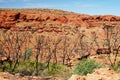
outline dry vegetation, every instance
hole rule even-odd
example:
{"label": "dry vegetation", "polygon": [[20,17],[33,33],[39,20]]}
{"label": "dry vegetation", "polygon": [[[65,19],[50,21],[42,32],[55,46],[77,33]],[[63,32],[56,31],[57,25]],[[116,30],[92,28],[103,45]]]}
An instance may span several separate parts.
{"label": "dry vegetation", "polygon": [[[25,75],[53,75],[59,73],[59,69],[60,71],[63,67],[63,69],[60,73],[61,74],[62,73],[67,74],[63,71],[70,70],[68,69],[72,68],[76,61],[82,60],[83,58],[87,58],[94,54],[95,55],[99,55],[103,54],[107,55],[109,63],[106,63],[110,65],[110,67],[111,67],[116,69],[115,65],[116,66],[118,62],[117,57],[119,56],[120,40],[120,30],[118,26],[104,25],[103,30],[104,37],[102,39],[100,34],[99,36],[98,33],[94,31],[91,31],[91,34],[87,35],[86,30],[84,30],[80,27],[76,27],[73,32],[75,34],[65,35],[61,35],[53,33],[54,34],[50,33],[52,35],[50,35],[43,33],[44,34],[33,33],[32,30],[23,31],[12,31],[4,29],[0,31],[1,35],[0,36],[0,52],[1,60],[0,58],[1,66],[1,71],[7,71],[11,73],[21,73]],[[20,69],[21,66],[26,68],[29,66],[31,69],[25,72],[26,71],[20,71],[23,69]],[[32,65],[34,65],[33,68],[32,67]],[[25,64],[24,66],[22,65]],[[66,65],[66,69],[65,67]]]}
{"label": "dry vegetation", "polygon": [[[82,18],[82,21],[80,20],[80,25],[78,26],[71,23],[79,23],[75,21],[75,20],[79,21],[79,19],[76,19],[75,15],[79,16],[80,19],[81,17],[81,16],[77,14],[71,12],[67,12],[56,10],[40,9],[27,9],[27,11],[24,10],[24,9],[20,9],[22,10],[17,10],[22,12],[20,13],[13,13],[17,15],[19,14],[19,18],[16,18],[16,16],[12,16],[7,14],[6,21],[15,22],[15,25],[14,25],[10,27],[6,24],[2,24],[0,31],[0,71],[3,72],[8,72],[15,75],[15,74],[20,73],[21,75],[36,76],[59,76],[67,78],[71,76],[71,75],[75,73],[77,74],[88,75],[86,74],[93,72],[94,68],[99,68],[101,64],[114,70],[119,72],[120,70],[120,26],[115,24],[116,25],[110,24],[112,23],[106,24],[106,23],[101,26],[96,26],[96,27],[89,25],[87,27],[82,26],[81,24],[87,25],[84,24],[94,19],[90,16],[86,15]],[[102,22],[107,20],[104,17],[103,20],[98,16],[96,17],[101,19],[97,21],[94,17],[97,22],[101,21]],[[40,15],[36,15],[36,11],[40,12]],[[110,17],[110,21],[114,22],[113,18]],[[47,13],[44,17],[42,19],[43,13]],[[53,18],[52,19],[50,14],[54,14]],[[10,11],[18,11],[13,9],[11,10],[7,10]],[[74,16],[69,17],[69,15],[71,15],[74,14]],[[24,15],[20,14],[24,11]],[[95,21],[91,21],[92,22],[88,24],[93,24],[91,23]],[[2,8],[0,11],[4,11]],[[30,12],[30,15],[26,14]],[[48,12],[50,15],[48,16],[47,17]],[[20,18],[21,15],[24,18]],[[62,16],[61,20],[59,20],[61,16]],[[31,10],[33,10],[32,12],[31,14]],[[55,15],[59,15],[59,17],[57,16]],[[109,21],[108,18],[107,21]],[[25,21],[24,19],[25,16]],[[90,60],[93,59],[95,60]]]}

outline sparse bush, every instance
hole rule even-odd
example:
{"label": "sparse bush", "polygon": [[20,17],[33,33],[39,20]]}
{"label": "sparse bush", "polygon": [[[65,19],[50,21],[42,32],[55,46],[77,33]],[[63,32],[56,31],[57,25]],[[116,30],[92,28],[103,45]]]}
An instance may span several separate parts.
{"label": "sparse bush", "polygon": [[10,70],[9,63],[7,62],[3,62],[3,64],[0,64],[0,71],[3,71],[3,68],[5,72],[6,71],[10,72],[11,68]]}
{"label": "sparse bush", "polygon": [[[49,68],[48,67],[46,63],[43,63],[39,62],[38,65],[38,70],[39,70],[37,74],[37,75],[48,76],[65,76],[67,72],[67,74],[68,74],[67,70],[68,72],[68,68],[67,67],[63,65],[50,63]],[[36,75],[35,65],[35,61],[30,61],[28,62],[21,62],[17,68],[16,68],[15,72],[17,73],[21,73],[25,75]]]}
{"label": "sparse bush", "polygon": [[100,59],[104,59],[105,57],[105,56],[101,54],[97,57]]}
{"label": "sparse bush", "polygon": [[[38,71],[37,75],[44,76],[59,76],[66,77],[70,75],[71,73],[68,67],[65,66],[60,64],[51,63],[50,62],[49,67],[48,67],[47,63],[44,63],[38,62]],[[13,73],[11,69],[12,68],[10,68],[8,63],[4,63],[3,66],[5,67],[5,71],[15,74],[15,73],[19,73],[23,75],[28,75],[28,76],[32,75],[36,75],[36,71],[35,68],[36,62],[34,61],[28,60],[24,62],[19,62],[19,65],[17,65]],[[3,70],[1,69],[0,69],[1,72]],[[13,65],[15,64],[14,62]],[[13,69],[13,66],[12,67]]]}
{"label": "sparse bush", "polygon": [[[36,71],[35,68],[36,62],[34,61],[27,60],[29,61],[21,62],[18,64],[20,65],[16,67],[15,72],[16,73],[20,73],[26,75],[36,75]],[[38,62],[38,70],[39,70],[37,74],[38,75],[42,75],[43,71],[47,68],[45,63]]]}
{"label": "sparse bush", "polygon": [[95,68],[99,68],[103,66],[100,64],[99,64],[93,60],[89,59],[83,59],[83,60],[76,64],[75,71],[74,69],[74,74],[83,75],[87,75],[88,73],[92,73]]}
{"label": "sparse bush", "polygon": [[51,75],[54,76],[61,76],[59,75],[64,76],[67,74],[65,73],[66,71],[68,75],[68,71],[69,72],[67,67],[63,65],[59,64],[54,64],[52,63],[48,66],[50,67],[46,69],[45,72],[46,75],[51,76]]}
{"label": "sparse bush", "polygon": [[26,60],[29,60],[32,53],[32,49],[31,48],[26,50],[25,51],[23,55],[24,62]]}
{"label": "sparse bush", "polygon": [[113,70],[117,72],[120,72],[120,61],[118,61],[117,64],[112,67]]}
{"label": "sparse bush", "polygon": [[26,62],[21,62],[20,61],[19,66],[16,67],[15,72],[16,73],[20,73],[26,75],[33,75],[34,69],[34,63],[36,62],[30,61]]}

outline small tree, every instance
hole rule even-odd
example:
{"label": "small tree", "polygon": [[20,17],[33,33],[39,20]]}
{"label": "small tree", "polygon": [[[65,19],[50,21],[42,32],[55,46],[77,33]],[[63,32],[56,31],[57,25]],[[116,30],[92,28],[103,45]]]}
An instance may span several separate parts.
{"label": "small tree", "polygon": [[41,52],[43,48],[44,38],[44,36],[42,35],[38,35],[36,38],[36,46],[35,44],[36,54],[35,58],[36,62],[35,68],[36,72],[36,75],[38,75],[39,70],[38,66],[39,68],[39,63],[38,65],[39,61],[39,54],[40,56],[42,52]]}

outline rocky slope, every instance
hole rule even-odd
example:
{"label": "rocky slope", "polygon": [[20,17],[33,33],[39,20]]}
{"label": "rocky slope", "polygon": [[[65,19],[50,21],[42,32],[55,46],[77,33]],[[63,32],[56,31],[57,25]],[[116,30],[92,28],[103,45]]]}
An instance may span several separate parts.
{"label": "rocky slope", "polygon": [[13,75],[7,72],[0,72],[0,80],[67,80],[61,77],[54,77],[50,76],[46,77],[34,76],[24,76],[18,73],[18,74]]}
{"label": "rocky slope", "polygon": [[92,16],[84,14],[77,14],[72,12],[68,12],[60,10],[44,9],[17,9],[19,10],[15,9],[0,9],[0,28],[15,30],[24,30],[28,27],[30,29],[32,29],[38,32],[44,32],[42,31],[50,32],[54,31],[55,32],[63,32],[63,30],[62,29],[66,27],[69,29],[70,29],[75,26],[81,27],[85,27],[87,28],[100,26],[104,24],[105,22],[113,24],[118,24],[119,26],[120,22],[120,16],[105,15],[103,16],[95,15],[97,16]]}
{"label": "rocky slope", "polygon": [[[74,49],[75,43],[76,45],[78,41],[79,43],[79,33],[86,35],[83,42],[84,43],[88,42],[87,46],[91,45],[91,41],[96,37],[93,35],[98,35],[98,42],[100,42],[99,47],[103,46],[105,38],[105,32],[103,29],[103,24],[117,25],[119,26],[120,24],[120,16],[105,15],[103,16],[98,15],[94,16],[83,14],[79,14],[71,12],[68,12],[60,10],[46,9],[6,9],[0,9],[0,30],[5,29],[7,29],[13,31],[25,31],[30,30],[36,32],[35,34],[32,34],[33,38],[31,40],[34,44],[35,42],[34,38],[37,34],[37,33],[41,33],[45,35],[45,36],[49,36],[49,38],[53,41],[50,41],[52,46],[54,50],[54,43],[52,44],[52,42],[56,42],[57,42],[57,38],[59,41],[59,38],[63,39],[67,37],[65,36],[60,36],[61,34],[63,35],[67,35],[68,41],[67,45],[68,44],[69,44],[68,49],[69,51]],[[112,70],[101,69],[96,71],[92,74],[88,74],[86,77],[82,77],[83,79],[84,80],[93,80],[95,76],[97,78],[94,80],[107,80],[106,77],[110,79],[108,80],[119,80],[120,78],[118,74],[111,71]],[[17,76],[12,75],[8,73],[1,73],[0,76],[0,80],[12,80]],[[79,54],[76,54],[70,61],[70,62],[73,66],[80,58],[81,57],[77,55]],[[62,51],[61,45],[62,47],[61,43],[58,48],[58,54],[57,55],[58,61],[62,61],[61,60],[60,56]],[[29,80],[29,77],[23,77],[19,79],[19,75],[17,79],[20,80]],[[81,77],[82,76],[78,76],[79,79],[73,78],[69,79],[72,80],[82,80]],[[89,51],[91,55],[96,54],[96,52],[91,50],[92,51]],[[79,53],[79,51],[77,52],[78,47],[77,49],[73,51],[73,53]],[[38,80],[38,77],[33,77],[36,78],[32,80]],[[96,45],[94,44],[93,45],[96,51]],[[8,75],[13,76],[11,78],[7,77]],[[107,63],[106,60],[104,60],[104,64],[105,63]],[[43,80],[40,76],[39,80]],[[116,30],[120,28],[118,26],[118,28],[114,29]],[[102,60],[99,60],[99,62],[103,62]],[[59,50],[60,48],[61,50],[60,52]],[[59,79],[61,80],[63,80],[64,79]],[[93,33],[96,32],[96,34]],[[87,49],[90,50],[90,48]],[[58,79],[54,79],[57,80],[59,80]],[[32,45],[32,43],[30,44],[31,45]],[[83,56],[82,54],[81,56]],[[48,33],[45,33],[46,32]],[[56,34],[57,33],[59,34]],[[119,33],[118,34],[119,36]],[[68,35],[69,34],[71,35]],[[2,75],[3,74],[5,75]],[[116,75],[113,75],[114,74]],[[119,79],[116,79],[117,78]]]}
{"label": "rocky slope", "polygon": [[[102,26],[107,23],[109,24],[118,25],[119,27],[120,23],[120,16],[116,16],[108,15],[101,16],[97,15],[98,16],[92,16],[84,14],[79,14],[71,12],[61,11],[63,10],[45,9],[0,9],[0,30],[2,29],[6,29],[14,31],[26,31],[28,30],[36,32],[35,34],[32,34],[33,38],[31,39],[34,44],[35,38],[35,37],[37,34],[38,33],[42,33],[43,35],[48,37],[48,35],[50,39],[54,41],[55,40],[57,41],[58,38],[64,39],[66,34],[69,39],[69,40],[67,44],[72,45],[68,47],[70,47],[71,51],[73,47],[74,49],[74,44],[80,43],[78,38],[80,38],[79,34],[81,33],[81,35],[86,35],[83,43],[85,42],[89,43],[87,44],[88,46],[93,42],[94,42],[93,39],[95,38],[94,33],[95,32],[98,37],[97,41],[102,43],[98,45],[100,46],[99,47],[102,47],[104,43],[105,37],[105,31],[104,31]],[[91,55],[96,54],[96,48],[97,46],[94,44],[93,43],[94,49],[95,47],[94,51],[89,49]],[[76,59],[78,60],[79,56],[76,55],[74,59],[71,59],[71,63],[73,63],[77,60]],[[60,48],[62,44],[60,42]],[[61,52],[59,51],[60,54],[61,56]],[[73,52],[77,53],[75,51],[75,50]],[[58,58],[60,57],[58,54]],[[32,45],[34,45],[33,44],[29,43]],[[88,55],[87,52],[86,54]],[[69,48],[68,49],[69,51]]]}
{"label": "rocky slope", "polygon": [[68,80],[120,80],[120,78],[119,73],[117,73],[110,69],[104,68],[100,68],[102,69],[96,69],[92,74],[88,74],[85,76],[80,76],[76,75],[70,76],[72,77]]}
{"label": "rocky slope", "polygon": [[[68,80],[116,80],[120,80],[120,75],[119,77],[120,73],[118,73],[108,68],[99,68],[101,69],[96,69],[93,73],[89,74],[85,75],[87,76],[72,75]],[[1,72],[0,75],[0,80],[66,80],[68,79],[66,79],[59,77],[50,77],[52,76],[47,77],[33,76],[23,76],[18,73],[18,74],[13,75],[9,73],[5,72]]]}

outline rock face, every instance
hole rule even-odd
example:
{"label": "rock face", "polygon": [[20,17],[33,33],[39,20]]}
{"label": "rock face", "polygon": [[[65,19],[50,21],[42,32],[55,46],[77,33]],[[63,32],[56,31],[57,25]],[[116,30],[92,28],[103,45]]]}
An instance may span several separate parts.
{"label": "rock face", "polygon": [[[58,28],[53,30],[57,32],[59,32],[61,27],[59,26],[65,25],[74,26],[87,27],[85,28],[96,27],[101,26],[105,21],[113,24],[119,24],[120,20],[120,17],[118,16],[107,15],[103,16],[92,16],[83,14],[79,14],[68,12],[63,11],[59,10],[45,9],[28,9],[12,10],[2,10],[1,8],[0,13],[0,28],[8,29],[12,29],[28,27],[28,26],[32,28],[38,28],[42,26],[49,26],[51,30],[51,27],[57,28],[56,27]],[[43,31],[42,29],[41,31]],[[50,29],[49,31],[51,31]]]}
{"label": "rock face", "polygon": [[37,76],[23,76],[19,73],[18,73],[14,75],[7,72],[0,72],[0,80],[67,80],[61,77],[55,77],[47,76],[43,77]]}
{"label": "rock face", "polygon": [[72,77],[68,80],[120,80],[120,75],[119,77],[120,74],[115,72],[112,70],[105,68],[99,68],[101,69],[96,69],[92,74],[88,74],[85,76],[80,76],[76,75],[70,76]]}
{"label": "rock face", "polygon": [[74,75],[72,75],[71,78],[67,79],[70,80],[86,80],[84,76]]}

